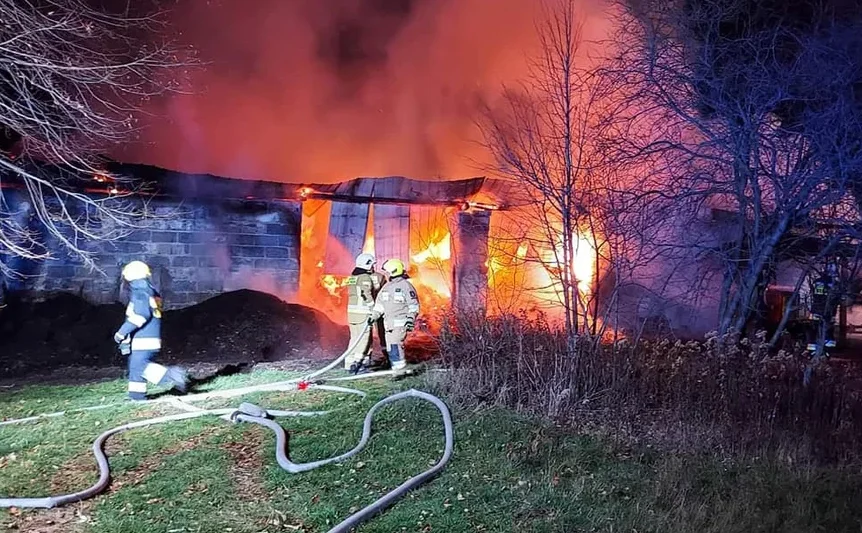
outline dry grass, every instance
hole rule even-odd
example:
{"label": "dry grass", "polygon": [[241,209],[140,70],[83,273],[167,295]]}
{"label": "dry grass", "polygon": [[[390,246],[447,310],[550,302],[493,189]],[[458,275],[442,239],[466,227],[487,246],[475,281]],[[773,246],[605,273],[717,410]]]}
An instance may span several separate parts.
{"label": "dry grass", "polygon": [[819,366],[809,387],[802,386],[802,373],[809,359],[802,353],[768,352],[762,335],[752,339],[712,336],[702,342],[646,341],[635,344],[624,341],[611,343],[585,337],[579,339],[577,355],[566,355],[566,337],[543,322],[518,316],[486,320],[460,319],[444,328],[439,337],[441,356],[451,371],[435,383],[449,398],[465,406],[504,406],[614,437],[635,444],[650,444],[681,451],[709,451],[732,456],[775,457],[789,462],[846,463],[859,459],[858,436],[862,434],[862,400],[858,386],[843,370],[830,365]]}

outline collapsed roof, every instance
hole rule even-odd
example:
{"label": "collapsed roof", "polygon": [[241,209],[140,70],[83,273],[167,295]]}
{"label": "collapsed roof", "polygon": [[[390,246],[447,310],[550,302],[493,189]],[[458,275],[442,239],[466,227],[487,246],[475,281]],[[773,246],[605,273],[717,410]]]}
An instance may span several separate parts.
{"label": "collapsed roof", "polygon": [[420,180],[397,176],[381,177],[361,177],[334,184],[302,184],[228,178],[206,174],[187,174],[141,164],[114,164],[109,166],[109,171],[116,176],[133,177],[147,182],[146,189],[158,195],[203,199],[232,199],[265,201],[282,200],[327,199],[340,202],[434,205],[469,205],[480,208],[503,210],[528,203],[522,188],[516,181],[483,177],[454,180]]}

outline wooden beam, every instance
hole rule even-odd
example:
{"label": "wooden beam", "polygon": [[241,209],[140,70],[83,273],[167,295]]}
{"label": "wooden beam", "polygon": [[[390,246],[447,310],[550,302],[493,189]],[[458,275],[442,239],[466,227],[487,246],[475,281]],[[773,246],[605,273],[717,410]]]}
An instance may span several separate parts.
{"label": "wooden beam", "polygon": [[353,269],[356,256],[360,254],[364,245],[367,225],[369,208],[368,204],[357,204],[341,202],[333,202],[332,204],[324,264],[324,274],[342,275],[347,277]]}
{"label": "wooden beam", "polygon": [[491,211],[473,210],[475,211],[462,211],[456,214],[456,221],[451,240],[453,272],[453,286],[452,303],[456,311],[471,313],[483,313],[487,310],[488,282],[488,242]]}
{"label": "wooden beam", "polygon": [[382,205],[375,203],[373,209],[375,255],[381,266],[386,259],[397,258],[407,263],[409,259],[410,213],[410,206],[396,205]]}

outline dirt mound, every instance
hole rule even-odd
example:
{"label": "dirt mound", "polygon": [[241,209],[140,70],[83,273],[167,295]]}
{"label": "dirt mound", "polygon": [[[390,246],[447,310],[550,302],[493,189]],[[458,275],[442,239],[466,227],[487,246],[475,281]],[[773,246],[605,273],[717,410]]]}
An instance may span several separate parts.
{"label": "dirt mound", "polygon": [[304,306],[286,303],[271,295],[249,290],[242,290],[217,296],[192,307],[166,313],[163,332],[164,354],[168,359],[203,361],[276,361],[299,356],[314,357],[314,352],[322,350],[328,353],[316,355],[327,357],[330,350],[343,351],[348,328],[334,324],[322,313]]}
{"label": "dirt mound", "polygon": [[[300,305],[288,304],[271,295],[254,291],[242,290],[223,294],[191,307],[166,312],[163,322],[164,360],[178,362],[247,362],[276,361],[294,358],[328,358],[341,352],[347,340],[346,328],[334,324],[318,311]],[[0,377],[19,376],[36,371],[72,365],[88,366],[125,365],[126,359],[118,353],[111,337],[123,320],[124,310],[120,304],[93,305],[72,294],[61,294],[36,304],[12,300],[0,319]]]}

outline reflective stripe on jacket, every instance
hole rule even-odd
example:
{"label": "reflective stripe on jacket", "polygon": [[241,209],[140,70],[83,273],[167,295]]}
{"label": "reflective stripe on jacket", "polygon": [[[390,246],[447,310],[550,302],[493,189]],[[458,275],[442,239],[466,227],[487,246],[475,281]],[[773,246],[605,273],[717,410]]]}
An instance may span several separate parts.
{"label": "reflective stripe on jacket", "polygon": [[377,297],[373,310],[375,315],[384,317],[384,327],[388,330],[404,326],[410,321],[415,321],[420,311],[420,303],[415,288],[409,280],[403,277],[392,279],[382,288]]}
{"label": "reflective stripe on jacket", "polygon": [[162,302],[159,294],[148,281],[143,280],[130,283],[131,295],[130,301],[126,309],[126,320],[120,328],[118,333],[131,337],[131,349],[138,351],[157,351],[161,349],[161,332]]}
{"label": "reflective stripe on jacket", "polygon": [[358,324],[366,321],[368,316],[372,314],[375,298],[380,290],[384,280],[382,275],[378,273],[370,272],[350,276],[347,280],[346,284],[348,293],[348,301],[347,310],[349,323],[354,324]]}

